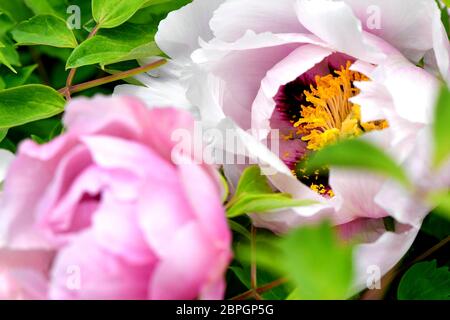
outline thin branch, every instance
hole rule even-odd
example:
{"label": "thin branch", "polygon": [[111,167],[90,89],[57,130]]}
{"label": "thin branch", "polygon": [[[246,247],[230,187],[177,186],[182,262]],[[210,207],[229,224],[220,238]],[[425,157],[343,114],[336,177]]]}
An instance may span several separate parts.
{"label": "thin branch", "polygon": [[[63,93],[66,97],[67,101],[71,99],[71,93],[70,89],[72,85],[73,81],[77,71],[77,68],[72,68],[74,69],[71,69],[68,75],[66,82],[66,88],[70,88],[68,89],[66,89]],[[87,40],[95,36],[99,29],[99,25],[97,24],[92,30],[88,36],[86,40]]]}
{"label": "thin branch", "polygon": [[122,72],[102,78],[90,81],[69,87],[65,87],[59,90],[58,91],[62,94],[69,93],[75,93],[92,88],[105,84],[124,79],[155,69],[167,63],[166,59],[161,59],[157,61],[137,68],[136,68]]}
{"label": "thin branch", "polygon": [[442,248],[450,242],[450,236],[447,236],[447,237],[434,246],[429,249],[425,252],[416,258],[410,263],[405,267],[402,269],[407,269],[414,264],[427,258]]}
{"label": "thin branch", "polygon": [[250,298],[255,295],[254,294],[254,293],[261,294],[268,291],[272,290],[274,288],[284,284],[288,282],[289,281],[285,278],[281,278],[253,290],[252,289],[245,292],[236,296],[231,298],[230,300],[244,300]]}

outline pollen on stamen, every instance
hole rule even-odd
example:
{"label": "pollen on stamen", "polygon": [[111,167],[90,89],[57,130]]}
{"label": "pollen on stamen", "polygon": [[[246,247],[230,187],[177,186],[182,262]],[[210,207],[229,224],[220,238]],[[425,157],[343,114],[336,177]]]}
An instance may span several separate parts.
{"label": "pollen on stamen", "polygon": [[329,74],[325,76],[316,76],[315,79],[316,84],[310,86],[309,90],[304,91],[307,104],[301,106],[299,119],[292,124],[297,128],[297,134],[302,135],[302,140],[306,141],[308,150],[320,150],[325,146],[343,138],[357,137],[365,132],[375,130],[381,130],[387,127],[387,122],[383,120],[364,123],[361,121],[360,106],[353,103],[349,100],[361,91],[352,84],[356,81],[369,81],[369,78],[358,72],[350,70],[351,62],[347,62],[346,67],[342,66],[340,71],[335,71],[335,74]]}
{"label": "pollen on stamen", "polygon": [[[327,75],[315,77],[315,83],[310,85],[303,93],[304,98],[299,106],[291,110],[290,121],[295,130],[294,135],[307,143],[306,147],[309,151],[299,160],[299,164],[307,161],[309,154],[337,141],[343,139],[358,137],[366,132],[377,130],[382,130],[388,127],[388,122],[384,119],[368,122],[362,122],[360,106],[351,102],[351,98],[359,94],[360,90],[353,83],[357,81],[371,81],[368,77],[356,71],[350,70],[352,64],[349,60],[341,69]],[[329,171],[325,168],[308,175],[305,169],[297,168],[295,176],[317,193],[325,197],[330,198],[335,196],[334,192],[328,184]],[[293,110],[298,110],[297,115],[293,114]]]}

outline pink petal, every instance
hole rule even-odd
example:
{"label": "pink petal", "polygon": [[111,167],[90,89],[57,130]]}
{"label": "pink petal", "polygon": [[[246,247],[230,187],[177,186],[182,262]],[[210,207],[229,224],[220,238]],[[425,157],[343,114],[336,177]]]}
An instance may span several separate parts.
{"label": "pink petal", "polygon": [[[189,223],[175,233],[168,248],[154,272],[149,288],[149,297],[152,299],[170,299],[174,300],[185,299],[195,299],[204,287],[209,287],[211,283],[215,283],[219,277],[222,277],[230,258],[230,254],[228,251],[218,250],[211,244],[209,238],[207,238],[199,225],[195,223]],[[216,287],[217,292],[213,295],[218,298],[223,291],[223,287]]]}
{"label": "pink petal", "polygon": [[187,196],[189,203],[193,209],[199,223],[216,245],[225,248],[230,247],[231,235],[228,226],[224,209],[220,197],[220,193],[217,185],[201,166],[193,164],[183,164],[178,167],[182,185]]}
{"label": "pink petal", "polygon": [[127,262],[119,256],[117,256],[99,247],[92,233],[89,232],[81,234],[68,246],[59,252],[52,270],[51,283],[49,298],[54,299],[104,299],[108,300],[113,299],[146,299],[147,295],[147,286],[153,267],[151,264],[141,265],[133,265]]}

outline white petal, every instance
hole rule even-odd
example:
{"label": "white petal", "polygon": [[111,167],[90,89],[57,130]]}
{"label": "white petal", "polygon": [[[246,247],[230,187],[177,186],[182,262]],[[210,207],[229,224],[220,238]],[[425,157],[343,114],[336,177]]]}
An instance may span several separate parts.
{"label": "white petal", "polygon": [[381,218],[386,216],[387,212],[374,201],[375,196],[379,191],[385,180],[386,179],[368,172],[351,170],[345,170],[334,168],[330,169],[329,183],[336,195],[332,200],[339,204],[336,208],[336,223],[342,224],[358,218]]}
{"label": "white petal", "polygon": [[127,84],[121,85],[115,87],[113,95],[119,96],[128,95],[138,97],[150,108],[159,107],[174,107],[189,110],[194,112],[195,108],[186,96],[187,86],[183,80],[183,74],[189,72],[189,67],[187,66],[177,64],[173,61],[169,61],[167,64],[154,71],[136,76],[136,79],[145,86],[131,85]]}
{"label": "white petal", "polygon": [[305,28],[301,26],[297,18],[294,10],[295,0],[279,0],[275,1],[269,0],[228,0],[216,10],[211,20],[210,25],[213,32],[216,37],[222,40],[230,42],[235,41],[244,35],[247,30],[251,30],[257,33],[269,32],[274,33],[305,33]]}
{"label": "white petal", "polygon": [[197,71],[192,76],[189,81],[190,83],[186,95],[190,103],[198,107],[198,109],[202,123],[206,127],[213,127],[226,117],[222,109],[225,86],[224,82],[219,78],[210,73],[204,71],[197,67]]}
{"label": "white petal", "polygon": [[207,41],[214,37],[209,27],[209,22],[214,12],[225,0],[196,0],[180,9],[170,13],[167,18],[160,23],[157,34],[155,36],[155,40],[159,48],[173,59],[178,59],[188,61],[191,53],[199,47],[198,42],[200,38]]}
{"label": "white petal", "polygon": [[356,58],[370,62],[376,62],[384,56],[364,42],[361,23],[354,15],[351,8],[343,2],[335,2],[327,0],[297,0],[296,10],[299,21],[311,32],[330,45],[337,51],[347,54]]}
{"label": "white petal", "polygon": [[225,42],[216,38],[208,42],[200,41],[201,45],[201,49],[195,50],[191,57],[194,62],[199,64],[214,61],[219,61],[229,53],[235,51],[242,51],[280,46],[288,44],[300,44],[305,43],[314,44],[325,47],[329,46],[316,36],[309,34],[300,34],[290,33],[276,34],[268,32],[257,34],[251,30],[247,30],[243,36],[234,42]]}
{"label": "white petal", "polygon": [[411,122],[422,123],[426,124],[432,121],[434,107],[438,91],[440,86],[438,80],[432,75],[401,57],[398,56],[388,59],[376,69],[372,75],[373,80],[384,85],[391,95],[395,109],[399,116]]}
{"label": "white petal", "polygon": [[434,13],[433,24],[433,46],[436,59],[439,70],[442,76],[450,87],[450,46],[448,36],[446,30],[442,24],[439,12],[438,11]]}
{"label": "white petal", "polygon": [[354,13],[362,23],[363,29],[382,38],[400,50],[405,55],[416,63],[422,57],[424,53],[433,47],[432,38],[432,26],[430,22],[436,8],[434,1],[424,0],[344,0],[352,9]]}
{"label": "white petal", "polygon": [[399,233],[386,232],[373,243],[361,244],[356,247],[355,258],[356,263],[355,270],[354,287],[353,289],[354,293],[362,290],[367,287],[368,281],[371,285],[371,280],[376,275],[376,271],[379,270],[381,277],[394,267],[399,260],[404,256],[414,241],[419,229],[411,228],[410,229]]}

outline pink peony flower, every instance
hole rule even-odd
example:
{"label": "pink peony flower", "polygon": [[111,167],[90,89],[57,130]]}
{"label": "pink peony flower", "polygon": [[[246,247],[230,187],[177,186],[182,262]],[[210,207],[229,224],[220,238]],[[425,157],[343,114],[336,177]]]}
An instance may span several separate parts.
{"label": "pink peony flower", "polygon": [[100,299],[222,299],[225,287],[223,276],[231,257],[231,238],[221,201],[220,188],[214,169],[185,158],[175,164],[171,157],[186,157],[173,152],[176,143],[171,140],[171,133],[177,128],[193,129],[193,120],[188,113],[171,109],[146,109],[139,100],[127,97],[117,98],[98,97],[91,100],[83,99],[75,100],[68,105],[64,120],[67,130],[64,134],[48,144],[38,145],[30,140],[24,142],[10,168],[5,183],[0,206],[0,298]]}
{"label": "pink peony flower", "polygon": [[[363,288],[372,265],[379,267],[382,275],[392,268],[409,249],[429,208],[399,186],[384,178],[369,173],[331,168],[328,173],[312,177],[292,173],[297,163],[313,152],[339,139],[361,137],[379,144],[401,164],[413,156],[417,148],[416,132],[430,124],[440,78],[450,83],[450,47],[436,2],[429,0],[286,0],[272,1],[250,0],[195,0],[190,4],[172,13],[160,25],[156,38],[157,44],[172,60],[157,73],[138,77],[148,88],[125,85],[116,88],[116,94],[132,94],[151,101],[150,97],[157,96],[161,104],[170,104],[169,95],[183,102],[184,107],[198,112],[205,125],[236,131],[249,156],[277,173],[268,177],[275,188],[301,199],[314,199],[321,204],[252,216],[255,225],[280,232],[327,217],[331,218],[344,237],[357,239],[361,242],[356,251],[356,288]],[[280,132],[280,150],[277,155],[264,147],[274,128]],[[228,163],[225,168],[228,178],[235,184],[243,167]],[[387,216],[395,219],[395,231],[388,231],[383,221]],[[242,130],[252,130],[250,134]]]}

